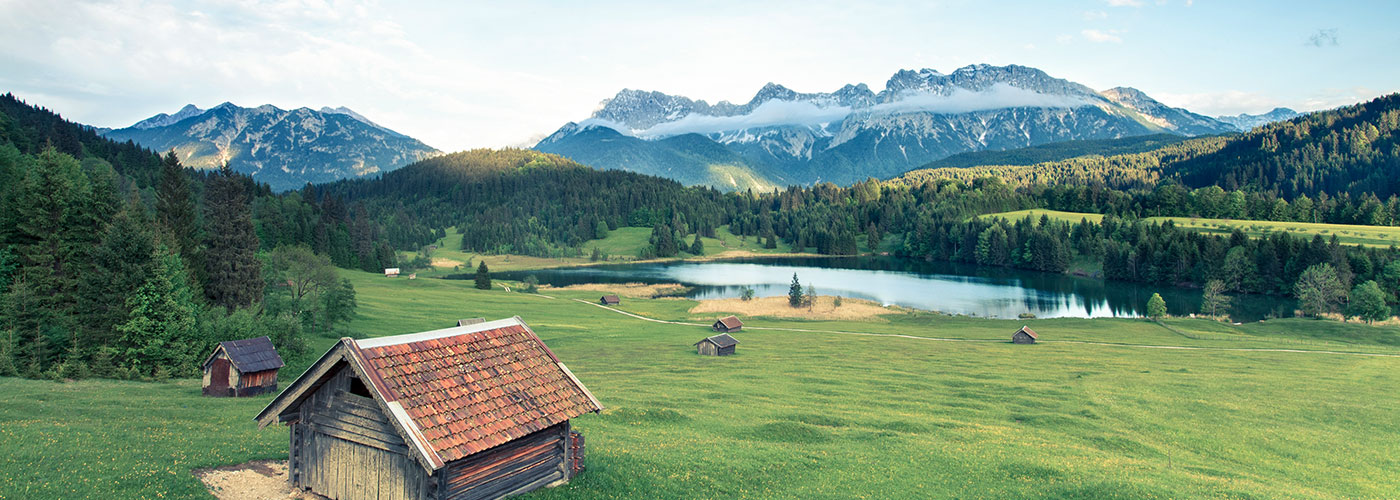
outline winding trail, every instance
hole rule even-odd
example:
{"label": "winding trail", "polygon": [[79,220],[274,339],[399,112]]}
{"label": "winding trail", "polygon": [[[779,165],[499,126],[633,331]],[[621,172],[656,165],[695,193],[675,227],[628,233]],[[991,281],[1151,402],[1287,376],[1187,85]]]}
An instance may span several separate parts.
{"label": "winding trail", "polygon": [[[1339,351],[1273,348],[1244,348],[1193,346],[1155,345],[1070,340],[1042,340],[1038,343],[1060,343],[1132,348],[1230,352],[1263,352],[1317,354],[1371,357],[1400,358],[1400,354],[1367,353]],[[744,326],[750,330],[763,330],[882,337],[890,337],[929,341],[979,343],[1007,343],[1006,341],[991,339],[964,339],[915,336],[911,335],[867,332],[858,332],[775,327],[758,327]],[[579,299],[569,299],[577,302],[590,305],[637,319],[654,323],[689,326],[699,326],[706,327],[711,325],[700,323],[661,320],[643,316]]]}

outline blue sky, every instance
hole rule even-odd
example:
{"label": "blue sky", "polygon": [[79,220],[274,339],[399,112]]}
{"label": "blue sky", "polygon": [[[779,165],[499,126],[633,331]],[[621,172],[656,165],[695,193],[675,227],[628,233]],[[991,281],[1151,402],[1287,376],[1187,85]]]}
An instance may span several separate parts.
{"label": "blue sky", "polygon": [[831,91],[847,83],[866,83],[877,92],[897,69],[933,68],[945,72],[976,63],[1029,65],[1097,89],[1131,85],[1166,103],[1210,115],[1263,112],[1280,105],[1309,111],[1357,102],[1400,89],[1400,2],[1329,2],[1186,0],[830,2],[386,2],[342,1],[247,2],[227,0],[77,2],[56,0],[0,0],[0,89],[92,125],[118,127],[192,103],[206,108],[227,100],[246,107],[269,103],[283,108],[347,106],[380,123],[445,150],[528,144],[566,122],[585,119],[600,102],[623,88],[658,90],[699,99],[745,102],[766,82],[778,82],[801,92]]}

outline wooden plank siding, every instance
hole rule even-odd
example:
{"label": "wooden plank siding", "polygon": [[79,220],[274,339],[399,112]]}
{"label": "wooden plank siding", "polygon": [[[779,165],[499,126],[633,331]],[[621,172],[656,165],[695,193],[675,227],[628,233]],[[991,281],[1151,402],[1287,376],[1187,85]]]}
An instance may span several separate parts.
{"label": "wooden plank siding", "polygon": [[318,388],[300,408],[299,420],[294,425],[293,440],[289,473],[297,487],[306,488],[333,499],[404,500],[423,500],[431,498],[430,477],[410,454],[408,447],[373,400],[348,392],[354,371],[345,366]]}
{"label": "wooden plank siding", "polygon": [[565,423],[547,428],[487,451],[482,452],[449,464],[444,473],[444,500],[474,500],[499,498],[547,485],[567,478],[566,461],[569,426]]}

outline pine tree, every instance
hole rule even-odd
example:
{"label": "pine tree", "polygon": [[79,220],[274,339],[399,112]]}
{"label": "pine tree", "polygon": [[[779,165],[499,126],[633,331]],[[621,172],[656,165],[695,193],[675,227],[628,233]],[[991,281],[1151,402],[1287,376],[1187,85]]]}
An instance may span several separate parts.
{"label": "pine tree", "polygon": [[210,182],[206,204],[208,211],[206,217],[210,223],[206,242],[207,250],[204,256],[207,270],[207,282],[204,286],[204,293],[212,304],[222,306],[230,312],[237,308],[247,307],[261,300],[264,284],[261,276],[262,264],[257,257],[259,242],[254,230],[249,203],[244,195],[242,184],[226,163]]}
{"label": "pine tree", "polygon": [[704,255],[704,245],[699,232],[697,232],[693,243],[689,248],[689,253],[698,256]]}
{"label": "pine tree", "polygon": [[163,157],[159,183],[156,194],[156,222],[166,240],[188,265],[195,267],[198,248],[197,214],[189,177],[172,149]]}
{"label": "pine tree", "polygon": [[479,265],[476,271],[475,280],[475,288],[482,290],[491,290],[492,285],[488,267],[484,259]]}
{"label": "pine tree", "polygon": [[796,273],[794,273],[789,292],[789,303],[791,307],[800,307],[804,301],[804,295],[802,286]]}
{"label": "pine tree", "polygon": [[115,327],[127,321],[129,311],[125,301],[145,284],[157,266],[155,240],[150,231],[150,222],[145,209],[138,198],[133,197],[108,227],[100,242],[92,251],[92,267],[82,275],[78,284],[77,299],[78,311],[81,316],[80,329],[87,351],[114,344]]}
{"label": "pine tree", "polygon": [[161,259],[160,266],[134,294],[127,299],[127,307],[132,311],[128,320],[117,327],[122,348],[123,364],[146,376],[165,371],[184,372],[193,367],[188,364],[197,346],[194,340],[195,317],[192,296],[184,285],[184,266],[178,255],[171,253]]}

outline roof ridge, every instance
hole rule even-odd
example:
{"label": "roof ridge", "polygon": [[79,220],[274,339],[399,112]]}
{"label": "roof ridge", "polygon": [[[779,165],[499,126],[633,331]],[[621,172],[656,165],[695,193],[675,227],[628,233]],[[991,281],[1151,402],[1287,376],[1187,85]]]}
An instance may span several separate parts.
{"label": "roof ridge", "polygon": [[523,326],[523,322],[517,316],[493,321],[429,331],[391,336],[353,340],[356,346],[363,349],[375,348],[423,341],[501,328],[509,326]]}

